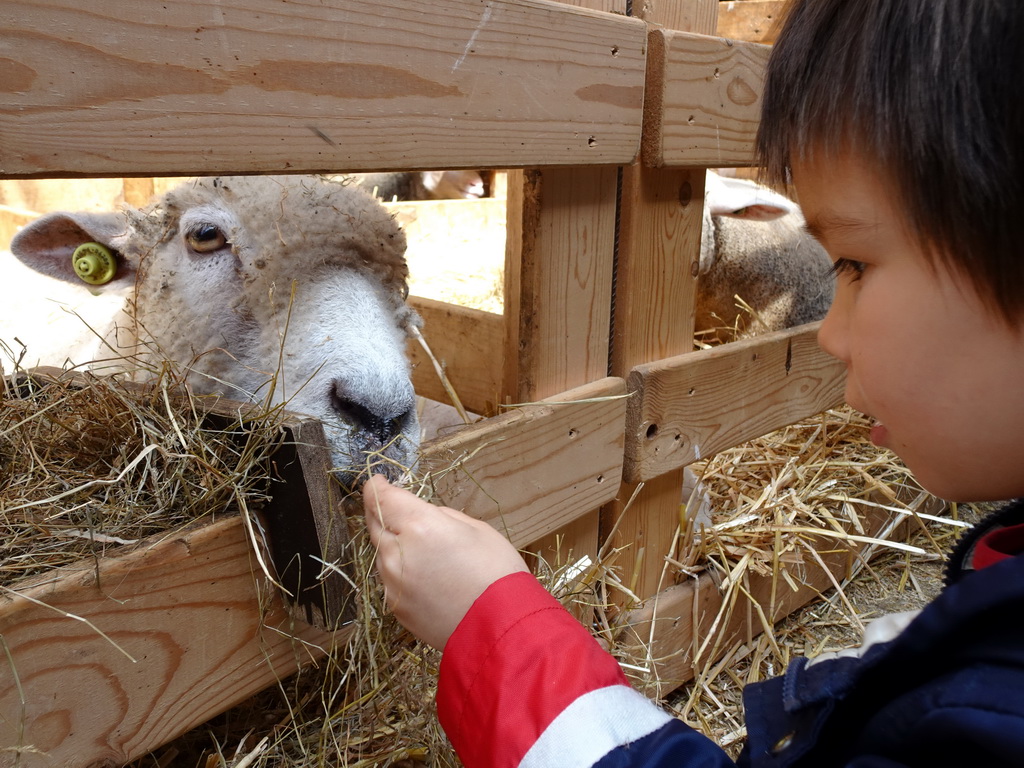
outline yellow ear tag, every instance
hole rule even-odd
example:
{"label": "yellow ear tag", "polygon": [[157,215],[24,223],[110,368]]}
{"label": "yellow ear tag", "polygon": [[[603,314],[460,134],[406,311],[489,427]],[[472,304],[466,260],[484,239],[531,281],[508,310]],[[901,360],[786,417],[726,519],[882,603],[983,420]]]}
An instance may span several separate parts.
{"label": "yellow ear tag", "polygon": [[116,259],[111,251],[103,245],[95,242],[86,242],[76,248],[72,256],[72,262],[74,271],[83,281],[92,285],[101,285],[110,282],[116,274],[117,266]]}

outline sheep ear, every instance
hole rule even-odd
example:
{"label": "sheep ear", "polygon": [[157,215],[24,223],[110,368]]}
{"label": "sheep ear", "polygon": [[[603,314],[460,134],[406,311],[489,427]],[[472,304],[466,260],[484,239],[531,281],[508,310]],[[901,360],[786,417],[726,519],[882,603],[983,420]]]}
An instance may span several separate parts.
{"label": "sheep ear", "polygon": [[445,171],[422,171],[420,174],[421,183],[426,190],[430,192],[434,192],[444,179]]}
{"label": "sheep ear", "polygon": [[723,177],[709,171],[706,182],[706,204],[712,216],[725,216],[750,220],[768,221],[780,218],[796,210],[796,204],[772,190],[745,179]]}
{"label": "sheep ear", "polygon": [[[12,253],[27,266],[36,271],[54,278],[86,287],[96,292],[121,289],[135,283],[135,266],[122,255],[120,247],[127,239],[128,223],[124,213],[72,213],[58,212],[46,215],[27,225],[12,239],[10,247]],[[72,256],[78,247],[86,243],[97,243],[105,247],[115,259],[112,276],[100,283],[84,281],[76,272],[72,262]]]}

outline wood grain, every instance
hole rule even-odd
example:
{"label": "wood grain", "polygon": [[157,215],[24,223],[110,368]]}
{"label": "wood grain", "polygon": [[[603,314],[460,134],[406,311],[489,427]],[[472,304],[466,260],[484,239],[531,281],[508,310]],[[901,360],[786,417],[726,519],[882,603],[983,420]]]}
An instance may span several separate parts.
{"label": "wood grain", "polygon": [[821,350],[816,341],[819,322],[709,349],[694,352],[634,368],[628,380],[632,396],[628,410],[625,477],[636,482],[655,477],[842,403],[845,380],[845,366]]}
{"label": "wood grain", "polygon": [[[551,396],[608,375],[609,330],[615,239],[617,171],[613,167],[542,169],[510,173],[505,277],[506,313],[505,363],[503,392],[506,402],[527,402]],[[536,543],[532,550],[553,566],[582,556],[597,557],[599,522],[596,512]]]}
{"label": "wood grain", "polygon": [[717,34],[722,37],[737,40],[767,44],[774,43],[778,23],[781,19],[786,4],[784,0],[723,0],[719,5]]}
{"label": "wood grain", "polygon": [[167,0],[155,6],[124,0],[1,0],[0,17],[5,39],[0,65],[0,174],[16,176],[103,175],[205,175],[229,172],[316,171],[630,163],[639,150],[646,44],[643,22],[542,0],[383,0],[373,3],[282,3],[277,0]]}
{"label": "wood grain", "polygon": [[703,33],[711,33],[715,28],[719,4],[718,0],[644,0],[633,2],[632,14],[658,28],[672,30],[684,30]]}
{"label": "wood grain", "polygon": [[[619,253],[617,275],[612,373],[629,377],[633,367],[691,350],[693,343],[695,283],[691,267],[698,258],[704,181],[704,172],[634,166],[624,173]],[[640,596],[653,595],[660,587],[663,555],[670,549],[678,515],[683,477],[681,471],[664,473],[654,482],[648,482],[628,510],[623,506],[633,495],[635,480],[624,477],[628,484],[603,513],[603,529],[616,531],[613,547],[628,547],[626,559],[638,558],[639,568],[634,581]]]}
{"label": "wood grain", "polygon": [[598,508],[618,494],[622,459],[622,435],[625,413],[625,382],[618,378],[606,378],[531,405],[526,405],[423,445],[421,470],[430,471],[440,502],[486,521],[505,533],[516,547],[523,547]]}
{"label": "wood grain", "polygon": [[626,14],[627,4],[626,0],[559,0],[559,2],[572,6],[585,8],[624,15]]}
{"label": "wood grain", "polygon": [[747,166],[753,164],[753,144],[759,120],[764,73],[770,46],[674,31],[652,30],[649,39],[649,64],[645,102],[645,118],[642,154],[644,163],[651,166],[699,166],[708,167]]}
{"label": "wood grain", "polygon": [[504,394],[514,403],[549,397],[608,375],[609,331],[615,240],[617,171],[612,167],[533,170],[510,174],[506,272],[507,337]]}
{"label": "wood grain", "polygon": [[[276,591],[257,570],[240,518],[235,517],[186,533],[170,534],[156,544],[151,542],[128,553],[50,572],[36,586],[0,594],[0,632],[6,652],[0,659],[0,766],[32,766],[120,764],[142,755],[320,657],[346,634],[342,631],[331,635],[293,621],[284,609]],[[89,620],[92,627],[63,613]]]}

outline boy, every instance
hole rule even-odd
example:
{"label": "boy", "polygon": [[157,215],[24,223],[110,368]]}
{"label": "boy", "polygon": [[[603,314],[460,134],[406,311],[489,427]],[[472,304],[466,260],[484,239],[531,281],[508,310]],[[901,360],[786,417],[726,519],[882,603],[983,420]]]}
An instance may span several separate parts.
{"label": "boy", "polygon": [[[847,364],[847,402],[877,418],[871,439],[899,454],[927,489],[953,501],[1024,497],[1024,259],[1020,258],[1014,215],[1024,207],[1024,102],[1018,81],[1024,74],[1024,7],[1016,0],[795,0],[769,64],[757,151],[771,178],[792,180],[809,225],[836,263],[837,296],[820,332],[821,346]],[[443,650],[438,698],[439,718],[466,766],[716,766],[732,764],[717,747],[628,688],[616,664],[532,578],[521,558],[495,530],[451,510],[433,507],[375,477],[364,488],[368,531],[379,549],[378,567],[396,616],[427,643]],[[745,693],[748,742],[739,764],[757,766],[1024,766],[1024,556],[1024,507],[1013,503],[966,538],[951,561],[945,591],[892,638],[862,647],[860,657],[794,661],[782,677],[749,687]]]}

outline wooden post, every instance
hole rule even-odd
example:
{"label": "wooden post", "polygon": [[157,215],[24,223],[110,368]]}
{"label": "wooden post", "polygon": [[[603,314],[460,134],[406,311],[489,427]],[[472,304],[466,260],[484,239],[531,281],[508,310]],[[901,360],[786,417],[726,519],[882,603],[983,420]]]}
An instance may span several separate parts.
{"label": "wooden post", "polygon": [[152,178],[124,178],[122,180],[124,201],[127,205],[138,208],[145,206],[154,196],[155,186]]}
{"label": "wooden post", "polygon": [[[624,169],[613,325],[612,375],[627,376],[632,367],[692,350],[696,267],[699,254],[705,169],[653,169],[637,165]],[[669,553],[679,516],[684,472],[679,468],[647,482],[628,509],[623,506],[632,496],[636,486],[624,485],[617,500],[602,511],[603,536],[612,535],[612,546],[627,547],[623,554],[624,580],[638,597],[648,598],[669,585],[661,583],[663,557]],[[671,2],[646,2],[640,16],[654,26],[704,33],[715,33],[718,0],[693,0]]]}
{"label": "wooden post", "polygon": [[[535,401],[605,377],[608,367],[611,288],[614,252],[617,170],[613,167],[577,168],[513,171],[509,175],[506,287],[505,401],[516,403]],[[596,557],[598,542],[598,517],[595,513],[540,541],[534,549],[552,565],[585,556]]]}

